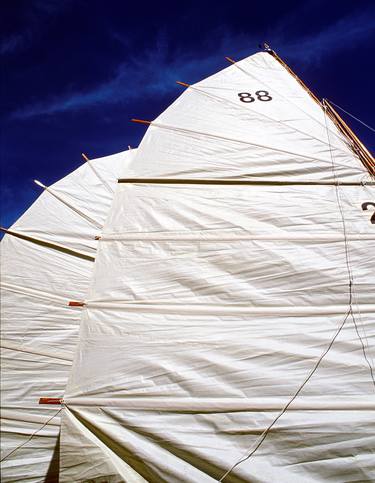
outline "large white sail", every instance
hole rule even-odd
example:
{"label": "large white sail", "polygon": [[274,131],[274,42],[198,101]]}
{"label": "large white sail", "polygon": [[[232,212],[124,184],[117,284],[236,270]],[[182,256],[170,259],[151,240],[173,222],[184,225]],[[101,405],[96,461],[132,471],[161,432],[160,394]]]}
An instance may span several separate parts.
{"label": "large white sail", "polygon": [[[79,303],[85,300],[95,260],[97,244],[95,236],[99,235],[108,213],[117,179],[136,151],[127,152],[89,161],[76,170],[46,189],[21,218],[10,228],[1,243],[2,277],[1,281],[2,319],[1,362],[2,482],[24,481],[35,482],[58,481],[60,415],[56,414],[59,406],[38,405],[40,397],[60,398],[64,393],[73,355],[78,339],[78,331],[82,308]],[[70,301],[77,304],[69,306]]]}
{"label": "large white sail", "polygon": [[187,89],[162,115],[152,122],[129,169],[124,172],[100,240],[92,284],[83,315],[80,338],[65,396],[61,438],[60,481],[209,482],[372,481],[375,477],[374,447],[375,443],[375,390],[373,376],[375,302],[374,298],[375,232],[370,220],[374,191],[372,178],[353,148],[352,141],[344,136],[324,110],[279,61],[267,52],[256,54]]}
{"label": "large white sail", "polygon": [[361,181],[366,173],[357,158],[330,119],[326,117],[320,106],[292,75],[269,53],[258,53],[192,86],[152,123],[133,164],[132,173],[136,176],[156,177],[229,178],[269,181],[327,181],[333,178],[331,156],[334,155],[336,175],[343,181]]}

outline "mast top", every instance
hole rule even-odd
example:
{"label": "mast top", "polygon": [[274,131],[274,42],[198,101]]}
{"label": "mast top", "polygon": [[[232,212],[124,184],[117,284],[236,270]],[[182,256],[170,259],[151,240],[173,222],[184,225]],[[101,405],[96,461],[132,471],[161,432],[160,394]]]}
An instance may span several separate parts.
{"label": "mast top", "polygon": [[264,42],[263,42],[259,44],[259,48],[264,50],[271,53],[272,49],[268,43]]}

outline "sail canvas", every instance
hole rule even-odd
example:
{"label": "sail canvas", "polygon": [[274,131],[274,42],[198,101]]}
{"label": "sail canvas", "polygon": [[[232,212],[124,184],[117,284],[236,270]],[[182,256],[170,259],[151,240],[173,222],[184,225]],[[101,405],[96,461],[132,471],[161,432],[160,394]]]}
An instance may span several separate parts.
{"label": "sail canvas", "polygon": [[[73,361],[52,396],[62,398],[59,481],[166,482],[370,481],[375,478],[374,448],[374,295],[375,236],[371,208],[374,198],[374,160],[355,137],[348,135],[327,102],[320,103],[272,51],[257,53],[191,86],[185,84],[182,96],[150,124],[138,149],[116,171],[118,181],[107,216],[98,217],[85,206],[78,208],[101,226],[89,228],[91,240],[98,234],[96,255],[80,292],[78,286],[64,297],[85,302],[83,306],[72,308],[81,328],[72,345]],[[33,392],[33,399],[46,394],[46,381]],[[73,249],[87,252],[87,246],[75,239]],[[67,201],[66,189],[57,194]],[[20,455],[20,465],[29,465]]]}

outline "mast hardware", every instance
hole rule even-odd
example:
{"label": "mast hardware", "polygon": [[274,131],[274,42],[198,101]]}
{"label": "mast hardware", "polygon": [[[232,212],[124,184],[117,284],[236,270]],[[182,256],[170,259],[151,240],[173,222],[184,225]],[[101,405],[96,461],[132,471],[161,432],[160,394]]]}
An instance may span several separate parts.
{"label": "mast hardware", "polygon": [[264,50],[270,52],[268,51],[272,51],[272,49],[268,43],[264,42],[263,42],[259,44],[259,48],[260,48]]}

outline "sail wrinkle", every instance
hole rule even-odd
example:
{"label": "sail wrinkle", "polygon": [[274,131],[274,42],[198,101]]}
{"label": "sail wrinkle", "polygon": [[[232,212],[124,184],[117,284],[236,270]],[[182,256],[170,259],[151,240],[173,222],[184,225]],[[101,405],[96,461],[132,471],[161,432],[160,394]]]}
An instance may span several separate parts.
{"label": "sail wrinkle", "polygon": [[[312,119],[314,121],[318,123],[322,126],[324,126],[323,122],[306,110],[305,110],[297,103],[290,99],[287,99],[282,92],[278,90],[264,82],[264,80],[254,75],[254,73],[245,69],[241,64],[247,65],[246,59],[239,63],[237,62],[233,65],[246,75],[262,83],[266,86],[273,89],[275,91],[282,97],[286,100],[291,103],[305,115]],[[332,131],[332,134],[336,137],[340,138],[342,141],[344,138],[338,132]],[[280,69],[275,69],[276,72],[280,72]]]}
{"label": "sail wrinkle", "polygon": [[[287,128],[286,133],[287,134],[289,129],[305,136],[309,139],[313,139],[320,142],[325,145],[327,144],[327,140],[323,138],[319,138],[305,131],[303,131],[295,126],[288,124],[288,119],[277,119],[259,111],[257,111],[256,115],[263,117],[272,123],[277,123],[283,125]],[[193,85],[188,87],[194,91],[222,102],[229,104],[237,109],[246,109],[242,104],[240,105],[223,97],[208,92],[202,88]],[[338,146],[333,147],[338,150],[343,149]],[[296,121],[295,117],[294,119],[289,119]],[[264,127],[267,129],[267,126]]]}
{"label": "sail wrinkle", "polygon": [[183,132],[205,136],[213,138],[216,138],[237,143],[241,143],[273,151],[298,157],[321,161],[325,163],[329,162],[331,160],[327,159],[310,156],[306,154],[298,153],[281,149],[276,147],[259,144],[241,139],[236,139],[223,136],[219,134],[193,130],[184,128],[177,126],[172,126],[163,124],[153,121],[151,126],[157,127],[163,129],[167,129],[179,132]]}
{"label": "sail wrinkle", "polygon": [[[58,471],[60,418],[51,419],[51,407],[38,404],[41,397],[60,398],[64,394],[68,376],[77,344],[80,320],[83,311],[67,306],[70,300],[84,300],[88,292],[98,242],[94,239],[98,226],[90,222],[53,195],[50,188],[48,193],[45,189],[31,207],[6,231],[1,243],[2,280],[1,287],[1,346],[2,424],[2,480],[7,481],[58,481]],[[52,185],[53,193],[62,198],[92,221],[104,222],[112,200],[111,195],[89,166],[85,163],[75,171]],[[117,185],[117,180],[136,151],[132,151],[90,161],[97,172],[113,187]]]}

